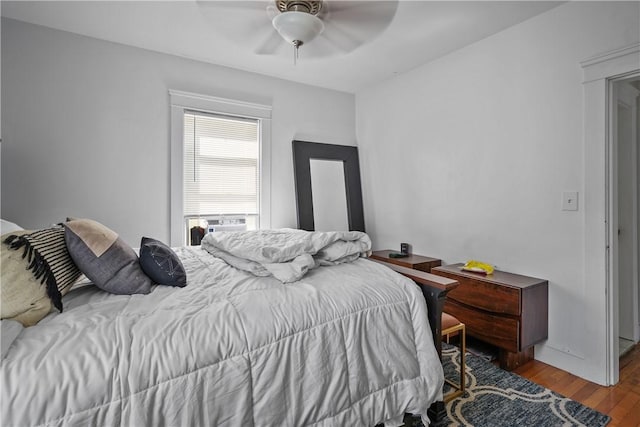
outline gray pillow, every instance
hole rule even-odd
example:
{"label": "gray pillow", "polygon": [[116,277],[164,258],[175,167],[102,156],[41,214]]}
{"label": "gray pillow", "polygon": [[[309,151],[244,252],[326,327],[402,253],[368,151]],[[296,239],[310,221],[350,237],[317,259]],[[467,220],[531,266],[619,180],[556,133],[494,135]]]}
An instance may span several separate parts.
{"label": "gray pillow", "polygon": [[72,259],[83,273],[99,288],[114,294],[148,294],[153,282],[140,268],[138,257],[132,248],[128,245],[113,231],[107,227],[95,221],[88,219],[75,219],[64,223],[66,244]]}

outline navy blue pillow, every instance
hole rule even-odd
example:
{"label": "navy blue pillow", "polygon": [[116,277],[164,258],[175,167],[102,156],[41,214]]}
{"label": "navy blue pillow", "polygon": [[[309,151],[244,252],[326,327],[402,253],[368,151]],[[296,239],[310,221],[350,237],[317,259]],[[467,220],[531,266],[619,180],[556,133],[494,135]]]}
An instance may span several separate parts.
{"label": "navy blue pillow", "polygon": [[145,274],[157,284],[172,286],[182,287],[186,286],[186,273],[183,264],[174,251],[167,245],[157,240],[147,237],[143,237],[141,241],[140,253],[139,257],[140,261],[140,265]]}

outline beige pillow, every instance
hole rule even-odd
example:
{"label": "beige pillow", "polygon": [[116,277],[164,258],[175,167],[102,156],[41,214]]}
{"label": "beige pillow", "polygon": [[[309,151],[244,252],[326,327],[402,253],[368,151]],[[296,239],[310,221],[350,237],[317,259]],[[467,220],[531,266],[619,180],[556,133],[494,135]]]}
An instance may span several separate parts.
{"label": "beige pillow", "polygon": [[[1,319],[13,319],[20,322],[25,326],[30,326],[35,324],[49,313],[52,307],[51,301],[47,295],[45,286],[41,285],[27,268],[27,263],[22,257],[22,250],[12,250],[4,242],[1,246],[1,278],[0,295]],[[10,234],[20,235],[29,233],[29,230],[22,230],[0,236],[3,242]]]}
{"label": "beige pillow", "polygon": [[[47,315],[53,307],[52,296],[59,310],[62,311],[61,296],[68,292],[80,273],[67,252],[64,237],[64,228],[53,228],[35,231],[25,230],[8,233],[0,237],[1,258],[0,263],[1,276],[0,281],[0,313],[2,319],[12,319],[20,322],[25,326],[32,326]],[[5,242],[9,236],[19,236],[11,238],[14,243],[22,238],[31,240],[27,243],[23,240],[19,248],[15,249]],[[40,267],[34,268],[36,259],[43,261]]]}

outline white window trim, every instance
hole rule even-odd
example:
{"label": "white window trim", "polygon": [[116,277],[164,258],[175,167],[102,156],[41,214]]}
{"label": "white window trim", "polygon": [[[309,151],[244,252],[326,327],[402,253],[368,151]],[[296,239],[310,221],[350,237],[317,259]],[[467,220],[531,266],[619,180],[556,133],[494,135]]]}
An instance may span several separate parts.
{"label": "white window trim", "polygon": [[173,90],[169,90],[171,110],[171,125],[170,136],[171,140],[170,165],[170,246],[183,246],[186,241],[183,217],[183,119],[185,110],[193,110],[225,115],[246,117],[260,120],[261,143],[260,148],[260,213],[260,228],[267,229],[271,227],[271,182],[270,178],[271,162],[271,106]]}

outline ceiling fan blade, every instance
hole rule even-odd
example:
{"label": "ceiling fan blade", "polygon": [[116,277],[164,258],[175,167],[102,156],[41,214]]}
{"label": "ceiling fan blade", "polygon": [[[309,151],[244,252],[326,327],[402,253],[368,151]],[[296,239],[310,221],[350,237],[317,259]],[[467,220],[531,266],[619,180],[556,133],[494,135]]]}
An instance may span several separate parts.
{"label": "ceiling fan blade", "polygon": [[398,0],[329,0],[324,2],[321,12],[341,12],[358,11],[355,13],[361,13],[365,9],[370,9],[377,8],[379,14],[381,9],[397,9],[398,4]]}
{"label": "ceiling fan blade", "polygon": [[346,31],[372,36],[381,32],[391,23],[397,10],[398,5],[398,1],[357,1],[335,2],[329,4],[325,19],[343,28],[348,28],[352,31]]}
{"label": "ceiling fan blade", "polygon": [[341,27],[336,25],[330,20],[325,22],[325,30],[321,35],[322,38],[329,41],[332,45],[344,53],[349,53],[364,43],[364,40],[359,39],[357,35],[346,32]]}
{"label": "ceiling fan blade", "polygon": [[264,2],[256,1],[239,1],[235,2],[231,1],[209,1],[197,0],[199,5],[204,5],[200,9],[202,16],[216,28],[220,27],[230,34],[236,35],[240,32],[248,33],[255,29],[254,23],[264,23],[265,26],[270,26],[270,19],[266,12],[266,6]]}
{"label": "ceiling fan blade", "polygon": [[275,31],[271,23],[268,7],[273,1],[215,1],[195,0],[202,5],[200,9],[203,17],[219,36],[238,46],[251,46],[256,54],[270,54],[276,51],[281,38]]}
{"label": "ceiling fan blade", "polygon": [[302,45],[299,49],[299,55],[300,60],[324,58],[343,53],[342,49],[338,47],[322,33],[310,42]]}
{"label": "ceiling fan blade", "polygon": [[253,52],[259,55],[268,55],[276,53],[282,46],[287,44],[277,31],[273,27],[270,33],[260,46],[258,46]]}
{"label": "ceiling fan blade", "polygon": [[208,7],[224,8],[245,9],[256,9],[265,8],[269,2],[265,0],[260,1],[252,0],[254,1],[236,0],[196,0],[196,2],[199,6]]}
{"label": "ceiling fan blade", "polygon": [[325,25],[324,37],[339,49],[346,53],[353,51],[358,47],[372,40],[379,34],[383,32],[392,21],[398,6],[398,1],[336,1],[328,2],[323,20]]}
{"label": "ceiling fan blade", "polygon": [[275,6],[274,4],[269,4],[266,8],[267,14],[269,18],[269,19],[273,20],[280,12]]}

